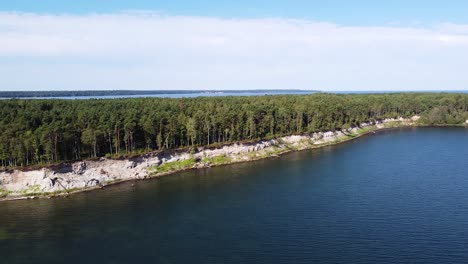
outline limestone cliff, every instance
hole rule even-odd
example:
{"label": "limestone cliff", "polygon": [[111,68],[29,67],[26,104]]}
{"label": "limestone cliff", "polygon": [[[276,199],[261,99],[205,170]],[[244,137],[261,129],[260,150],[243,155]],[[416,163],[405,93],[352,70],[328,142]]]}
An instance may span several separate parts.
{"label": "limestone cliff", "polygon": [[396,119],[386,119],[381,121],[363,123],[358,127],[340,131],[317,132],[310,135],[293,135],[271,140],[264,140],[253,143],[238,143],[213,149],[200,148],[194,153],[173,151],[147,154],[134,158],[122,160],[102,158],[98,160],[88,160],[28,171],[17,170],[0,172],[0,195],[4,198],[21,198],[33,196],[48,196],[68,194],[73,192],[99,188],[117,182],[159,176],[176,171],[181,169],[173,169],[172,171],[158,172],[158,168],[167,164],[189,160],[193,160],[193,168],[205,167],[218,164],[210,164],[210,160],[217,157],[229,157],[227,161],[220,163],[232,163],[253,160],[273,156],[293,150],[299,150],[312,148],[327,144],[344,141],[373,130],[384,128],[390,125],[402,126],[411,125],[418,120],[420,116],[415,116],[409,119],[400,118]]}

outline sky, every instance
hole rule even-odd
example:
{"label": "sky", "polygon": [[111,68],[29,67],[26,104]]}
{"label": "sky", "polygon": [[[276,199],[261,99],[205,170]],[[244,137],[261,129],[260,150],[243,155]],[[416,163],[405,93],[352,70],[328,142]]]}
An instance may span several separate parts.
{"label": "sky", "polygon": [[443,1],[420,0],[368,1],[364,0],[346,1],[331,0],[327,1],[296,0],[284,1],[239,0],[235,1],[201,1],[87,0],[74,1],[42,0],[0,0],[0,90],[7,91],[38,90],[100,90],[135,89],[139,90],[194,89],[311,89],[331,91],[468,90],[468,5],[468,1],[447,0]]}

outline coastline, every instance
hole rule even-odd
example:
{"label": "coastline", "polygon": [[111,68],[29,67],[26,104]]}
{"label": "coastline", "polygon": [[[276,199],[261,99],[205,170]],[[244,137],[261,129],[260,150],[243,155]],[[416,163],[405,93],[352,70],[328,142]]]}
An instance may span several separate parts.
{"label": "coastline", "polygon": [[158,153],[149,153],[133,158],[118,160],[102,158],[96,161],[86,160],[58,166],[27,171],[17,170],[0,172],[0,201],[7,201],[31,199],[61,197],[80,192],[90,191],[132,180],[141,180],[162,177],[186,170],[194,169],[252,161],[268,158],[277,157],[288,152],[312,149],[342,143],[379,130],[394,128],[421,126],[417,122],[420,116],[414,116],[410,118],[385,119],[380,121],[363,123],[358,127],[337,131],[318,132],[308,135],[292,135],[270,140],[261,140],[254,143],[236,143],[212,149],[201,147],[196,151],[170,151]]}

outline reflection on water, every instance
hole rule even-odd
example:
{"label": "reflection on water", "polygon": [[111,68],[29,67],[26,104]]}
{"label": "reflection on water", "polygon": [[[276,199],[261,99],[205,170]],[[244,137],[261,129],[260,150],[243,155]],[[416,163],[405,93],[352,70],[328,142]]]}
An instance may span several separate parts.
{"label": "reflection on water", "polygon": [[462,263],[468,256],[466,249],[466,231],[468,227],[468,179],[466,175],[468,155],[468,130],[461,128],[413,128],[381,132],[339,145],[315,150],[291,153],[278,158],[184,172],[163,178],[121,184],[93,192],[77,194],[67,198],[5,202],[0,204],[0,252],[2,263],[95,263],[351,263]]}

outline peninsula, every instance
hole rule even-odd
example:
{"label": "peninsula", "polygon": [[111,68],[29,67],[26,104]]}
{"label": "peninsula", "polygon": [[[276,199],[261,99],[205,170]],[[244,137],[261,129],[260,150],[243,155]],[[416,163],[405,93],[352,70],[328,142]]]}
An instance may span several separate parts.
{"label": "peninsula", "polygon": [[293,95],[172,99],[168,98],[111,99],[99,100],[0,100],[0,127],[3,132],[0,136],[0,161],[3,168],[0,172],[0,196],[4,199],[16,199],[65,195],[80,191],[90,190],[123,181],[156,177],[191,168],[200,168],[272,157],[291,151],[314,148],[346,141],[376,130],[392,127],[429,125],[467,125],[468,94],[412,93],[336,95],[319,93],[310,95]]}

